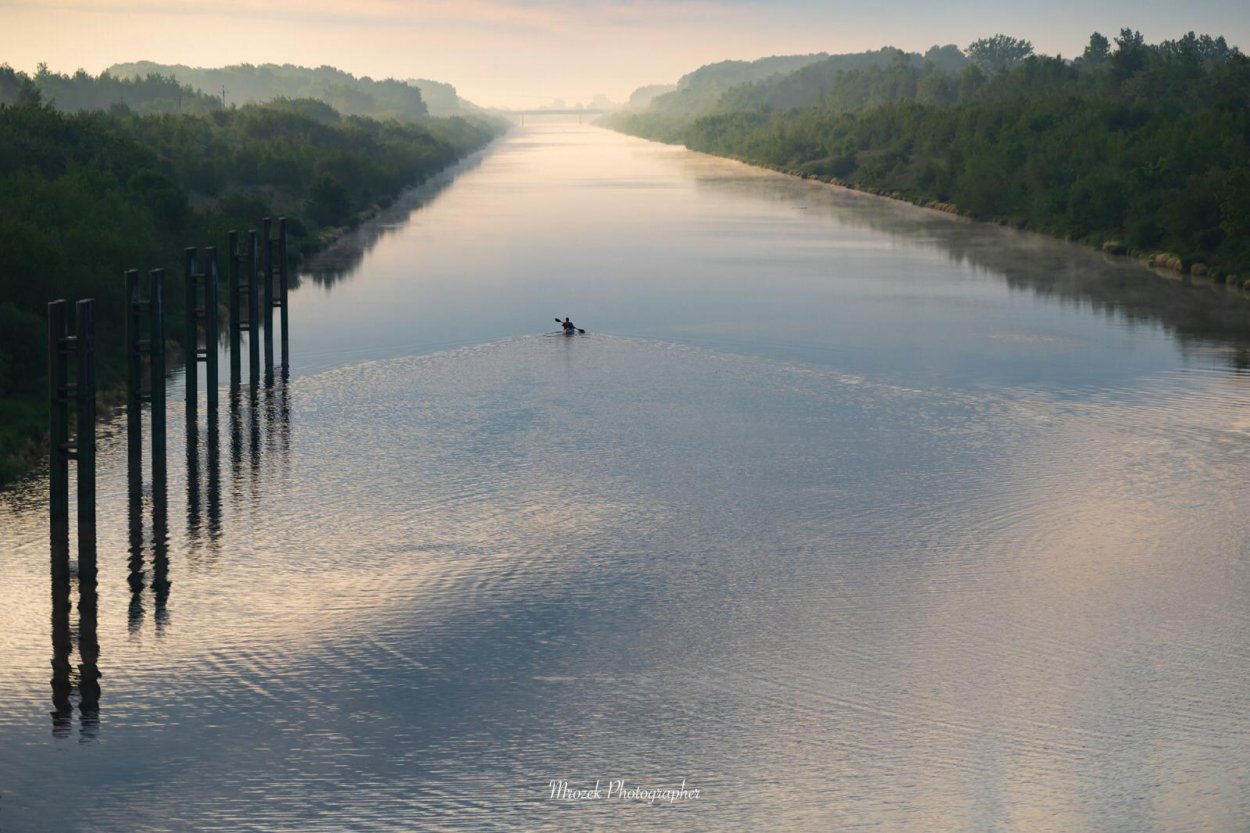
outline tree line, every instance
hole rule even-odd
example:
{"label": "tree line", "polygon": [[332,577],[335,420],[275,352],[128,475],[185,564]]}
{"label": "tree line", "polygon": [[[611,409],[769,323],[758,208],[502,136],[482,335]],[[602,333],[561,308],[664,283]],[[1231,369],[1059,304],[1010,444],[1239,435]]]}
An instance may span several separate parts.
{"label": "tree line", "polygon": [[1250,59],[1221,39],[1193,34],[1151,45],[1137,32],[1126,28],[1113,40],[1094,32],[1082,55],[1074,59],[1035,55],[1030,42],[1000,35],[970,44],[961,67],[947,54],[946,66],[896,51],[887,62],[822,73],[817,62],[788,75],[726,90],[710,113],[653,110],[609,116],[607,125],[629,133],[803,175],[960,211],[976,218],[1002,222],[1125,251],[1170,253],[1181,268],[1242,284],[1250,277]]}
{"label": "tree line", "polygon": [[439,100],[438,114],[450,114],[458,100],[452,87],[434,82],[358,77],[331,66],[305,67],[288,64],[241,64],[215,68],[202,68],[142,61],[111,65],[106,72],[111,76],[126,78],[167,77],[194,88],[217,96],[219,102],[239,105],[264,102],[279,98],[320,100],[344,115],[361,115],[379,119],[414,120],[431,113],[426,91]]}
{"label": "tree line", "polygon": [[[129,91],[160,89],[183,96],[183,112],[149,111],[114,101],[103,109],[76,106],[69,113],[44,100],[39,80],[0,66],[0,434],[0,483],[10,480],[34,459],[44,440],[46,421],[45,319],[48,300],[95,297],[99,324],[98,377],[103,388],[123,379],[124,269],[164,267],[170,276],[181,276],[180,254],[185,245],[224,245],[227,230],[255,228],[264,216],[287,216],[295,257],[313,251],[407,189],[489,141],[502,130],[501,123],[474,118],[430,118],[403,122],[342,115],[321,101],[284,99],[239,107],[196,110],[200,94],[161,78],[124,81]],[[168,282],[167,314],[171,333],[183,306],[181,280]],[[114,89],[115,79],[106,75],[93,79],[99,91]],[[90,90],[88,81],[70,75],[79,90]]]}

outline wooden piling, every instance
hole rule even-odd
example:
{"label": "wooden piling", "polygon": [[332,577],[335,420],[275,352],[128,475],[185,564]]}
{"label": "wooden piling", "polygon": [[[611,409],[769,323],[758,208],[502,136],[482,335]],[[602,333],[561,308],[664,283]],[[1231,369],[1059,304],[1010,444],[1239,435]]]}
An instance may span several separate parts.
{"label": "wooden piling", "polygon": [[218,304],[218,290],[220,278],[218,257],[216,246],[205,247],[203,268],[200,273],[203,284],[204,296],[203,332],[204,346],[202,355],[205,362],[207,403],[210,419],[215,419],[218,411],[219,366],[218,335],[219,331]]}
{"label": "wooden piling", "polygon": [[49,401],[49,507],[50,531],[55,546],[57,541],[64,539],[67,547],[69,518],[68,497],[69,425],[68,406],[67,319],[68,308],[65,299],[48,303],[48,338],[47,342]]}
{"label": "wooden piling", "polygon": [[260,377],[259,294],[260,288],[258,280],[258,238],[255,230],[248,230],[247,295],[249,343],[249,382],[254,387],[258,384]]}
{"label": "wooden piling", "polygon": [[167,450],[166,437],[166,375],[164,313],[163,304],[165,276],[163,269],[150,270],[149,303],[149,352],[151,419],[151,443],[153,494],[154,501],[164,501],[167,468],[166,461]]}
{"label": "wooden piling", "polygon": [[187,418],[189,426],[197,422],[198,378],[198,362],[203,361],[205,365],[205,391],[210,420],[217,413],[218,399],[218,353],[217,349],[219,269],[216,248],[206,246],[202,262],[195,247],[185,249],[184,269],[187,298],[185,319],[184,350],[186,357],[186,390]]}
{"label": "wooden piling", "polygon": [[96,440],[95,318],[93,299],[78,300],[76,312],[76,351],[77,367],[76,390],[77,422],[76,450],[77,468],[77,518],[80,582],[87,571],[94,577],[96,542]]}
{"label": "wooden piling", "polygon": [[273,379],[274,359],[273,318],[274,296],[273,276],[274,266],[274,256],[272,236],[272,219],[267,217],[263,221],[263,265],[262,272],[264,321],[265,382],[270,385]]}
{"label": "wooden piling", "polygon": [[132,501],[136,498],[142,487],[142,425],[141,418],[142,396],[142,366],[144,329],[142,325],[143,307],[140,296],[139,270],[126,270],[125,274],[126,314],[127,408],[127,439],[128,481]]}
{"label": "wooden piling", "polygon": [[198,322],[199,314],[196,272],[197,250],[192,247],[184,250],[184,277],[185,299],[183,346],[184,353],[186,418],[189,426],[197,423],[198,392],[198,363],[199,349]]}
{"label": "wooden piling", "polygon": [[288,297],[289,292],[287,219],[284,217],[279,219],[279,240],[278,244],[279,254],[278,278],[279,282],[280,328],[281,358],[281,367],[284,377],[289,370],[289,330]]}
{"label": "wooden piling", "polygon": [[239,236],[237,231],[232,230],[228,232],[228,279],[227,286],[229,321],[230,388],[233,393],[241,383],[241,341],[242,329],[240,296],[241,282],[241,272],[244,256],[239,250]]}
{"label": "wooden piling", "polygon": [[239,232],[231,230],[228,234],[229,263],[227,292],[228,296],[231,375],[230,383],[232,392],[239,390],[241,383],[241,341],[243,332],[249,332],[249,377],[254,385],[259,375],[259,349],[257,317],[257,242],[255,230],[249,230],[245,247],[241,249]]}

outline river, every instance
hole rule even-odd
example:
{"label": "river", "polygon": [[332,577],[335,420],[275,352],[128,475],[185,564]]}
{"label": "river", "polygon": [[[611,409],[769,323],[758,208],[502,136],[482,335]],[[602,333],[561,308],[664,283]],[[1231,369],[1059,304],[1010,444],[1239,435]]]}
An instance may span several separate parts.
{"label": "river", "polygon": [[[1241,504],[1250,457],[1250,302],[1216,287],[1192,285],[1074,245],[799,180],[585,126],[553,122],[523,126],[361,232],[351,246],[314,264],[291,293],[291,378],[221,411],[219,433],[186,456],[179,374],[171,381],[168,533],[152,530],[150,497],[128,512],[124,423],[104,427],[99,462],[98,661],[79,646],[87,623],[50,593],[45,484],[38,476],[0,499],[0,831],[676,830],[1227,831],[1250,829],[1250,515]],[[77,683],[99,667],[100,702],[84,703]],[[565,314],[589,332],[569,339],[552,333]],[[54,700],[53,677],[71,688],[68,700]]]}

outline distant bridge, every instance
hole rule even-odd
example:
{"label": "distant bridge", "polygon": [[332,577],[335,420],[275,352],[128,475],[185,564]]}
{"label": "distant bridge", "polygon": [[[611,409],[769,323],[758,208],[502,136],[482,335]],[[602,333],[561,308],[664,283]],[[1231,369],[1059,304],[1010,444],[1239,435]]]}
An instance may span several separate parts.
{"label": "distant bridge", "polygon": [[499,111],[505,115],[519,116],[536,115],[598,115],[607,111],[597,108],[566,108],[562,109],[552,108],[547,108],[543,109],[513,110]]}
{"label": "distant bridge", "polygon": [[519,120],[523,126],[526,116],[577,116],[579,124],[582,123],[584,117],[592,117],[604,114],[605,110],[598,108],[543,108],[541,109],[518,110],[496,111],[502,115]]}

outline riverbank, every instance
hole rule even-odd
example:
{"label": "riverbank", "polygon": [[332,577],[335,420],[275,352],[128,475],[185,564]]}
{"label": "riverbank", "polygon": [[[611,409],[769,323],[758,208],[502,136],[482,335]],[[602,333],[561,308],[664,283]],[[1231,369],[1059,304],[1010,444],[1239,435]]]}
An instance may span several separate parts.
{"label": "riverbank", "polygon": [[713,102],[695,107],[692,95],[669,93],[639,111],[613,114],[600,122],[621,132],[911,202],[1147,259],[1153,266],[1241,287],[1250,279],[1250,114],[1244,92],[1250,85],[1250,59],[1220,39],[1193,35],[1148,46],[1138,33],[1124,30],[1110,53],[1106,39],[1092,35],[1089,49],[1079,60],[1033,55],[989,71],[972,55],[973,64],[952,72],[915,57],[870,71],[844,71],[831,64],[815,75],[801,71],[760,84],[732,87]]}
{"label": "riverbank", "polygon": [[[179,152],[162,142],[176,135],[180,119],[92,113],[66,115],[40,105],[0,107],[0,123],[9,144],[36,161],[35,167],[0,171],[0,208],[0,240],[14,240],[0,282],[0,414],[0,489],[11,485],[45,458],[47,410],[44,313],[50,299],[95,297],[97,304],[97,376],[101,392],[100,413],[107,416],[124,392],[122,272],[129,267],[162,268],[171,276],[181,275],[179,243],[215,243],[224,252],[226,230],[256,227],[261,217],[288,215],[292,266],[335,245],[425,183],[433,181],[485,147],[505,130],[504,124],[455,118],[429,119],[419,125],[373,124],[373,141],[358,135],[370,122],[359,118],[338,132],[298,114],[252,106],[211,118],[181,117],[203,127],[216,149],[207,162],[230,163],[231,174],[208,188],[196,166],[169,158]],[[284,185],[255,167],[256,180],[238,179],[245,171],[239,157],[259,152],[256,124],[276,118],[270,137],[290,134]],[[181,281],[167,279],[166,331],[177,334],[183,301]],[[180,360],[180,346],[170,341],[170,367]],[[24,277],[33,273],[43,279],[34,285]],[[29,218],[55,218],[37,226]],[[62,136],[60,143],[40,137]]]}
{"label": "riverbank", "polygon": [[[1129,258],[1153,269],[1173,276],[1200,279],[1215,285],[1225,285],[1237,291],[1238,296],[1250,299],[1250,275],[1231,274],[1167,251],[1133,249],[1116,239],[1101,241],[1074,240],[1070,235],[1048,235],[1058,239],[1087,246],[1108,255]],[[831,177],[824,177],[799,171],[757,165],[743,158],[734,160],[802,179],[815,181],[962,217],[978,222],[985,222],[1001,226],[1011,226],[1019,230],[1031,230],[1027,223],[1012,222],[1006,218],[992,219],[981,218],[953,203],[911,196],[898,192],[861,186]]]}
{"label": "riverbank", "polygon": [[[996,215],[968,209],[955,202],[947,195],[894,187],[882,187],[820,171],[830,166],[820,163],[800,165],[772,163],[761,157],[704,149],[683,139],[684,132],[671,124],[659,130],[637,129],[646,119],[607,119],[601,120],[600,125],[624,134],[673,145],[806,180],[822,183],[996,225],[1037,232],[1062,240],[1088,246],[1109,255],[1132,258],[1153,269],[1181,277],[1198,279],[1235,289],[1240,297],[1250,298],[1250,271],[1236,271],[1206,262],[1201,254],[1184,254],[1155,247],[1139,248],[1123,242],[1124,234],[1091,232],[1081,237],[1052,228],[1042,227],[1019,215]],[[914,187],[915,177],[907,177]]]}

